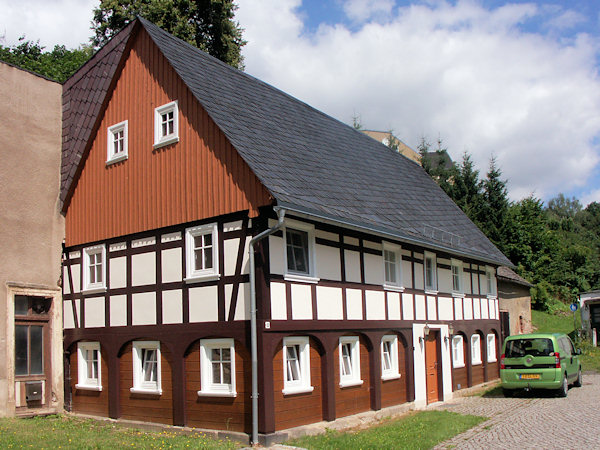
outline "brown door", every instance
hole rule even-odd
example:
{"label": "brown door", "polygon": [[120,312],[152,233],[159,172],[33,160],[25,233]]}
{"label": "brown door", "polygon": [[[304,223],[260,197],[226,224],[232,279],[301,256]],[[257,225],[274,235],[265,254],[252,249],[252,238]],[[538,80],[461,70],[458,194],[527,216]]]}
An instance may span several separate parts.
{"label": "brown door", "polygon": [[439,332],[431,330],[425,341],[425,353],[426,375],[427,403],[432,403],[440,400],[439,392],[440,388],[440,378],[441,362],[439,352],[438,340]]}

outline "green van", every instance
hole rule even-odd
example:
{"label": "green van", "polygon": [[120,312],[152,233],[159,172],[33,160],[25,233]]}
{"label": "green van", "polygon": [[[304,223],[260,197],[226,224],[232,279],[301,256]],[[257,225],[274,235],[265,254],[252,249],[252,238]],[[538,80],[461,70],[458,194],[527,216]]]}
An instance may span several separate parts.
{"label": "green van", "polygon": [[530,334],[510,336],[505,339],[500,364],[500,373],[502,390],[505,396],[511,396],[516,390],[525,389],[546,389],[555,390],[559,396],[566,397],[570,383],[579,388],[582,382],[581,366],[579,358],[581,351],[575,349],[571,340],[567,335],[558,333],[535,333]]}

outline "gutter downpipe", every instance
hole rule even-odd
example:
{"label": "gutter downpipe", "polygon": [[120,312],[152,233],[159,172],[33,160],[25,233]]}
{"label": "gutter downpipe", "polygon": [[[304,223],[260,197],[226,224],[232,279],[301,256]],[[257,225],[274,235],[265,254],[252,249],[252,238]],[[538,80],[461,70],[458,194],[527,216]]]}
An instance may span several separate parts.
{"label": "gutter downpipe", "polygon": [[254,255],[255,251],[254,246],[257,242],[279,230],[284,224],[285,209],[277,207],[273,207],[278,216],[278,223],[273,227],[262,232],[250,240],[249,248],[250,277],[251,311],[251,361],[252,383],[252,392],[251,396],[252,400],[252,445],[258,445],[258,366],[257,343],[257,317],[255,271],[255,259]]}

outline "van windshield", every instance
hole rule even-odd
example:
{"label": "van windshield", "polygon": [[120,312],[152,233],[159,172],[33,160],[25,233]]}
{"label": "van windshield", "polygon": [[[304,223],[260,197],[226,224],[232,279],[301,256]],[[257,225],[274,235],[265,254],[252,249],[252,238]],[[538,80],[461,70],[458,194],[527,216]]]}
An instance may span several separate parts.
{"label": "van windshield", "polygon": [[522,339],[516,339],[507,341],[505,352],[505,357],[509,358],[514,357],[521,357],[526,355],[539,356],[551,356],[554,354],[554,350],[552,340],[547,338],[524,338]]}

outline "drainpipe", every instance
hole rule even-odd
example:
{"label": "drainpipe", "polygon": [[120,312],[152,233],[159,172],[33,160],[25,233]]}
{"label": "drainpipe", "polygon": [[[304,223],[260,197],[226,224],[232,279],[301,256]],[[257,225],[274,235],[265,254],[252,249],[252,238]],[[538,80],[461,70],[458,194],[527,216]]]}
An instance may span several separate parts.
{"label": "drainpipe", "polygon": [[256,300],[255,263],[254,255],[255,251],[254,246],[257,242],[279,230],[284,224],[285,209],[274,207],[274,209],[278,215],[278,223],[273,227],[264,231],[251,239],[249,247],[250,278],[251,312],[251,361],[252,383],[252,436],[251,443],[258,446],[258,366],[257,343],[257,320],[256,316],[257,310]]}

